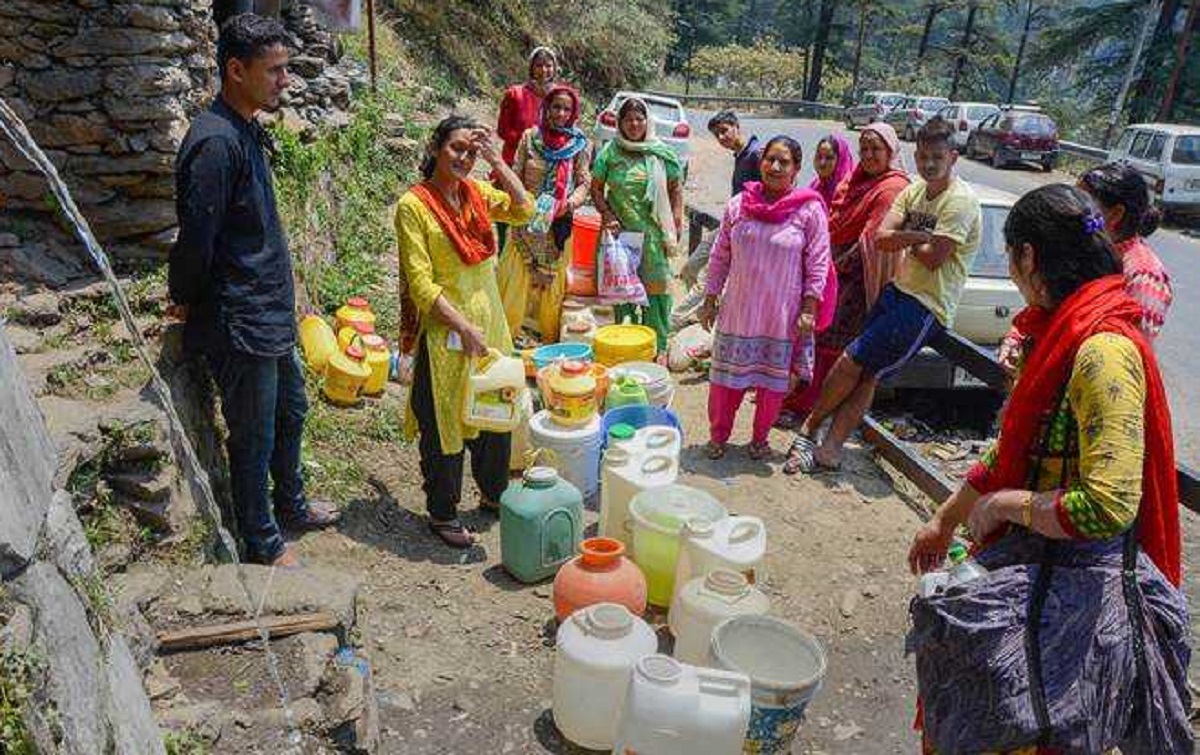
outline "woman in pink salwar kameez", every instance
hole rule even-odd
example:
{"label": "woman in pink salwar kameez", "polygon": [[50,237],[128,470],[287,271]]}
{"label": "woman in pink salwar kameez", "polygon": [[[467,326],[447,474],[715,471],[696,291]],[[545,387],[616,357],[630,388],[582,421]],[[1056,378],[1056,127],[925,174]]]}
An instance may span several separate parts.
{"label": "woman in pink salwar kameez", "polygon": [[754,388],[756,401],[750,457],[761,460],[769,453],[768,434],[791,387],[811,380],[814,360],[814,334],[830,267],[830,249],[826,213],[821,196],[811,189],[794,186],[802,159],[800,145],[789,137],[773,138],[764,149],[761,165],[762,182],[747,183],[742,193],[729,200],[710,258],[706,300],[700,314],[701,323],[714,332],[709,400],[710,440],[707,453],[712,460],[723,457],[737,412],[747,391]]}

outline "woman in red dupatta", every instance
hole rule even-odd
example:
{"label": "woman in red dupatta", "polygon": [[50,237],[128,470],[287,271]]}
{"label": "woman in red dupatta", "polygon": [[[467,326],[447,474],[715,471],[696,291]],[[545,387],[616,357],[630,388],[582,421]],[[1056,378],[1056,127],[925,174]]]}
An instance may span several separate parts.
{"label": "woman in red dupatta", "polygon": [[894,277],[900,255],[875,252],[873,238],[896,197],[910,183],[903,166],[899,140],[893,128],[885,123],[873,123],[863,129],[859,139],[860,161],[851,174],[837,186],[830,210],[829,229],[832,255],[837,277],[837,304],[832,323],[818,334],[812,382],[792,392],[786,401],[777,426],[788,428],[798,426],[808,414],[820,394],[824,378],[846,346],[860,333],[865,317],[883,288]]}
{"label": "woman in red dupatta", "polygon": [[[1141,328],[1142,309],[1126,294],[1117,259],[1103,228],[1103,219],[1085,193],[1064,185],[1051,185],[1028,193],[1012,208],[1005,227],[1012,277],[1029,305],[1016,319],[1027,338],[1023,368],[1004,411],[998,443],[971,471],[959,489],[916,534],[908,558],[914,574],[940,569],[957,528],[967,524],[979,550],[985,551],[1005,535],[1073,542],[1113,540],[1133,528],[1139,546],[1172,586],[1181,583],[1181,538],[1171,424],[1167,398],[1155,355]],[[1053,748],[1029,746],[1019,753],[1057,753]]]}

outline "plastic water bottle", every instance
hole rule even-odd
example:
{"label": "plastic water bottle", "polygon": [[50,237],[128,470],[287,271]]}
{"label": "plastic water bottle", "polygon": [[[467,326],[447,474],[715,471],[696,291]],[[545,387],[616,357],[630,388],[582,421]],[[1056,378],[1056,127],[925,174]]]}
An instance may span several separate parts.
{"label": "plastic water bottle", "polygon": [[917,592],[920,597],[926,598],[943,593],[953,587],[962,585],[986,575],[987,570],[969,557],[966,547],[957,541],[950,546],[948,553],[949,568],[924,574],[919,579]]}
{"label": "plastic water bottle", "polygon": [[392,351],[389,363],[389,380],[405,385],[411,385],[413,376],[414,361],[412,355],[408,354],[403,354],[398,351]]}

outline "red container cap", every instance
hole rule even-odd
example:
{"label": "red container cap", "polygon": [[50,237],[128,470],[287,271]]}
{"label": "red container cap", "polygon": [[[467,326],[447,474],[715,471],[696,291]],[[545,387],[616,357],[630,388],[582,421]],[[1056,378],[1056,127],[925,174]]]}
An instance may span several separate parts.
{"label": "red container cap", "polygon": [[369,308],[369,302],[365,297],[351,297],[347,299],[347,305],[353,308],[364,309]]}
{"label": "red container cap", "polygon": [[364,353],[359,345],[355,343],[350,345],[345,352],[348,357],[355,360],[360,361],[365,357]]}
{"label": "red container cap", "polygon": [[573,360],[569,360],[563,362],[560,368],[561,372],[565,375],[576,376],[586,374],[591,370],[590,365],[581,361]]}
{"label": "red container cap", "polygon": [[386,342],[383,337],[373,333],[362,336],[361,342],[368,350],[380,350],[386,347]]}
{"label": "red container cap", "polygon": [[362,321],[353,321],[347,324],[360,335],[367,335],[375,333],[373,323]]}

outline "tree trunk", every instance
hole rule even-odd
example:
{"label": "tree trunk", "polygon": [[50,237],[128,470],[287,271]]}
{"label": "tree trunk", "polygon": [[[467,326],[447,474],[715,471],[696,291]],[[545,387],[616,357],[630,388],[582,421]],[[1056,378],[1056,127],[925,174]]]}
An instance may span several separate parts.
{"label": "tree trunk", "polygon": [[939,3],[934,2],[929,4],[919,45],[917,56],[918,61],[923,59],[927,51],[933,25],[936,17],[942,9]]}
{"label": "tree trunk", "polygon": [[857,95],[859,86],[861,59],[866,33],[866,29],[870,16],[870,3],[866,0],[859,0],[860,9],[858,29],[852,75],[852,85],[847,96],[847,105]]}
{"label": "tree trunk", "polygon": [[[1162,0],[1151,0],[1152,4],[1146,15],[1141,31],[1138,36],[1124,77],[1116,99],[1110,113],[1109,119],[1101,146],[1107,149],[1117,125],[1141,58],[1142,52],[1151,32],[1152,22],[1159,9]],[[1131,118],[1131,122],[1136,122]]]}
{"label": "tree trunk", "polygon": [[832,22],[837,6],[836,0],[821,0],[819,16],[813,50],[813,59],[805,99],[812,101],[818,101],[820,95],[822,83],[823,62],[828,45]]}
{"label": "tree trunk", "polygon": [[1192,0],[1183,29],[1178,42],[1175,61],[1158,114],[1158,121],[1170,121],[1175,100],[1180,80],[1188,61],[1188,53],[1196,23],[1197,12],[1200,7],[1200,0]]}
{"label": "tree trunk", "polygon": [[1179,7],[1179,0],[1165,0],[1162,4],[1152,37],[1145,53],[1146,61],[1138,78],[1130,105],[1130,122],[1139,122],[1147,119],[1153,111],[1153,96],[1155,85],[1155,75],[1158,70],[1164,48],[1169,48],[1173,20]]}
{"label": "tree trunk", "polygon": [[1024,24],[1008,85],[1007,96],[1007,103],[1015,103],[1017,85],[1024,52],[1026,47],[1031,28],[1034,15],[1034,0],[1027,0]]}
{"label": "tree trunk", "polygon": [[951,88],[948,96],[951,101],[956,101],[958,97],[958,90],[962,74],[971,45],[971,38],[977,10],[977,5],[974,1],[968,3],[968,11],[961,48],[956,59]]}
{"label": "tree trunk", "polygon": [[753,41],[758,9],[758,0],[748,0],[747,5],[739,20],[737,37],[740,44],[745,45]]}

